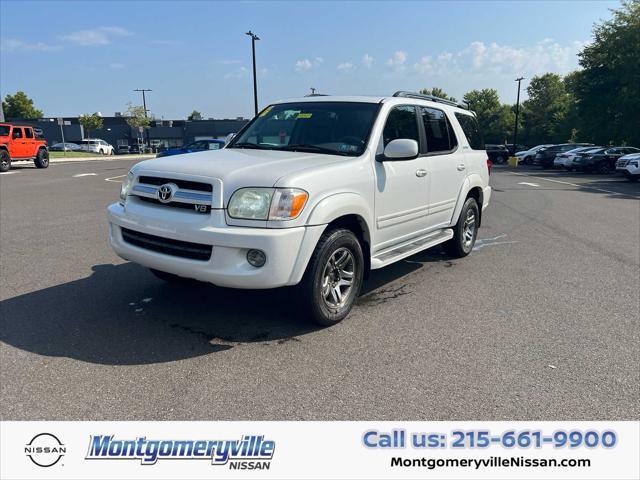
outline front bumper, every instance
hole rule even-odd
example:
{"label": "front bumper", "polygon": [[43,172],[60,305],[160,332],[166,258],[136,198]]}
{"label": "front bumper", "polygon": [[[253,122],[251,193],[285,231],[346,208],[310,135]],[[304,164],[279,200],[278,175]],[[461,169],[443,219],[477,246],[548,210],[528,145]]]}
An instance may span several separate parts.
{"label": "front bumper", "polygon": [[[212,283],[224,287],[251,289],[265,289],[297,284],[301,279],[310,257],[324,229],[325,225],[279,229],[236,227],[226,225],[223,210],[212,210],[210,215],[179,212],[158,212],[157,208],[138,206],[131,210],[117,203],[108,207],[109,239],[111,246],[120,257],[147,267],[189,278]],[[161,253],[134,245],[125,241],[122,235],[122,228],[160,237],[213,246],[211,257],[205,261],[197,260]],[[247,261],[246,256],[248,249],[259,249],[265,252],[267,260],[262,268],[253,267]]]}

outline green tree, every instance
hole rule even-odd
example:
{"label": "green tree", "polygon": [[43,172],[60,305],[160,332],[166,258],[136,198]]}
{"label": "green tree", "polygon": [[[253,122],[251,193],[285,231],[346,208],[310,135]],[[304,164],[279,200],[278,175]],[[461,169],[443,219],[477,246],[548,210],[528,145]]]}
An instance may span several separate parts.
{"label": "green tree", "polygon": [[2,107],[6,118],[17,119],[35,119],[43,117],[43,112],[40,110],[35,108],[33,100],[28,97],[23,91],[19,91],[12,95],[6,95],[5,99],[2,103]]}
{"label": "green tree", "polygon": [[138,140],[138,143],[144,143],[144,136],[142,135],[142,131],[150,126],[152,118],[148,116],[143,106],[134,106],[129,101],[126,113],[126,121],[129,126],[135,129]]}
{"label": "green tree", "polygon": [[476,114],[479,126],[486,143],[504,143],[512,137],[515,119],[515,115],[511,107],[501,103],[496,89],[486,89],[469,91],[464,95],[463,99]]}
{"label": "green tree", "polygon": [[586,46],[578,56],[582,69],[575,74],[568,86],[576,99],[576,107],[580,120],[580,135],[595,143],[604,144],[614,143],[640,146],[640,0],[624,1],[621,8],[612,11],[612,18],[594,26],[593,33],[593,42]]}
{"label": "green tree", "polygon": [[189,120],[202,120],[202,114],[198,111],[194,110],[187,118]]}
{"label": "green tree", "polygon": [[458,101],[453,97],[448,95],[442,88],[438,87],[434,87],[430,89],[428,88],[424,88],[419,91],[420,94],[428,95],[453,101]]}
{"label": "green tree", "polygon": [[97,130],[102,128],[103,124],[103,120],[101,116],[97,113],[91,114],[81,114],[79,117],[79,121],[83,128],[86,132],[86,137],[90,139],[90,132]]}
{"label": "green tree", "polygon": [[547,73],[540,76],[533,77],[527,89],[528,97],[522,104],[523,126],[523,135],[525,142],[532,145],[544,143],[561,143],[568,140],[570,132],[565,131],[567,123],[566,118],[572,98],[565,88],[565,84],[560,76],[554,73]]}

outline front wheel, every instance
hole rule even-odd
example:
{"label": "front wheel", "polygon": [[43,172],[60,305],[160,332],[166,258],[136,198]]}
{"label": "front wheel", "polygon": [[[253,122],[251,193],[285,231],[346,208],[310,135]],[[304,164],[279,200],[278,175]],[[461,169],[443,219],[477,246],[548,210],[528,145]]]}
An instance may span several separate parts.
{"label": "front wheel", "polygon": [[606,162],[601,162],[599,166],[598,167],[598,172],[602,174],[608,174],[612,171],[611,167],[608,162],[604,161]]}
{"label": "front wheel", "polygon": [[6,172],[10,170],[11,164],[11,159],[9,154],[7,150],[2,149],[1,151],[0,149],[0,172]]}
{"label": "front wheel", "polygon": [[453,228],[454,234],[453,238],[445,243],[444,247],[447,253],[454,257],[460,258],[469,255],[473,249],[477,236],[480,217],[480,211],[477,203],[474,198],[468,198],[463,205],[457,224]]}
{"label": "front wheel", "polygon": [[364,261],[362,247],[353,232],[347,229],[340,228],[327,231],[322,235],[310,260],[302,280],[299,286],[302,305],[305,311],[309,313],[313,321],[324,326],[334,325],[344,319],[349,313],[359,293],[362,284],[364,273]]}
{"label": "front wheel", "polygon": [[49,155],[47,150],[43,148],[42,148],[40,149],[39,149],[35,159],[34,158],[34,163],[37,168],[47,168],[49,165]]}

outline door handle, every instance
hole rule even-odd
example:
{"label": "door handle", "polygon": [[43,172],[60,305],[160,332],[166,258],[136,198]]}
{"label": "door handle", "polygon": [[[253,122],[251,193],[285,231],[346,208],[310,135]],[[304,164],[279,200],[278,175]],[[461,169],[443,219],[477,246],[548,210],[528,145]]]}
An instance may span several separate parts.
{"label": "door handle", "polygon": [[427,174],[428,173],[427,170],[421,169],[417,169],[415,173],[417,177],[425,177]]}
{"label": "door handle", "polygon": [[463,164],[458,164],[457,166],[457,170],[460,171],[461,171],[465,170],[466,166]]}

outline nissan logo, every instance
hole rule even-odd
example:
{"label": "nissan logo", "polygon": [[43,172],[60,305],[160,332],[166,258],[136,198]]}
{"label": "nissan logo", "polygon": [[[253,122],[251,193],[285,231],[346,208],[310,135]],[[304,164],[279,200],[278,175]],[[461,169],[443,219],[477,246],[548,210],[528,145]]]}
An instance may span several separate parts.
{"label": "nissan logo", "polygon": [[36,465],[42,467],[50,467],[58,463],[62,457],[66,454],[66,447],[55,435],[48,433],[40,433],[32,438],[30,442],[24,447],[25,455]]}
{"label": "nissan logo", "polygon": [[158,189],[157,193],[157,197],[159,201],[163,203],[167,203],[171,201],[178,187],[175,184],[169,183],[167,184],[161,185]]}

